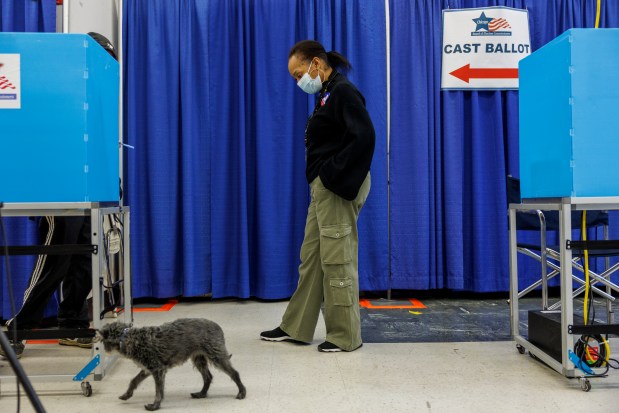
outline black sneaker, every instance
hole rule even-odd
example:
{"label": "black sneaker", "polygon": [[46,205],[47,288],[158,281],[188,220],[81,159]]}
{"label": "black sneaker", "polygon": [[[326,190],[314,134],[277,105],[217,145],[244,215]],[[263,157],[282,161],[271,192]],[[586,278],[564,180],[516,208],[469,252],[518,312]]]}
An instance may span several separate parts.
{"label": "black sneaker", "polygon": [[[10,341],[10,343],[15,353],[17,359],[21,359],[23,352],[25,348],[25,344],[21,341],[16,342]],[[7,359],[6,355],[2,347],[0,345],[0,357],[2,357],[2,359]],[[0,335],[4,333],[0,331]]]}
{"label": "black sneaker", "polygon": [[321,352],[342,352],[343,350],[337,346],[327,341],[326,341],[319,345],[318,346],[318,351]]}
{"label": "black sneaker", "polygon": [[[327,341],[326,341],[319,345],[318,346],[318,351],[321,352],[341,352],[345,351],[334,344]],[[350,350],[353,351],[358,349],[363,346],[362,345],[362,344],[354,350]]]}
{"label": "black sneaker", "polygon": [[276,329],[268,331],[265,331],[260,334],[260,338],[263,340],[270,341],[277,341],[292,340],[290,336],[285,333],[281,328],[277,327]]}

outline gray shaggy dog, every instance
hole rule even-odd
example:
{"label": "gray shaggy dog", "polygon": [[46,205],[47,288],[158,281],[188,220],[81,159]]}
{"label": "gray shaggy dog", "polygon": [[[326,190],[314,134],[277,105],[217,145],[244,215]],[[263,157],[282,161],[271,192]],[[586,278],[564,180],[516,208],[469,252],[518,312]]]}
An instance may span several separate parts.
{"label": "gray shaggy dog", "polygon": [[145,378],[152,375],[155,381],[156,393],[154,402],[145,406],[146,410],[153,411],[158,409],[164,396],[165,375],[168,369],[182,364],[189,359],[205,380],[201,391],[190,394],[194,398],[205,398],[213,377],[209,370],[207,361],[228,374],[238,387],[237,399],[243,399],[246,395],[246,389],[242,383],[239,374],[231,365],[230,358],[225,346],[224,334],[220,326],[214,322],[206,319],[179,319],[159,326],[134,328],[128,324],[116,322],[105,325],[98,333],[98,337],[107,352],[115,351],[135,362],[142,370],[132,379],[126,392],[118,398],[125,400],[131,398],[134,391]]}

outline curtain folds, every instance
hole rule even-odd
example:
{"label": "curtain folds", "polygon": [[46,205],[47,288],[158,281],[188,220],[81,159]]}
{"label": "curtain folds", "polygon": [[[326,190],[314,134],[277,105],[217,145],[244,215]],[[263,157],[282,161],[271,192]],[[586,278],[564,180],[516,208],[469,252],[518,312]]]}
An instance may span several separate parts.
{"label": "curtain folds", "polygon": [[[350,74],[366,97],[381,143],[373,167],[373,193],[360,220],[362,284],[366,289],[386,289],[387,235],[385,116],[385,67],[384,8],[382,3],[359,4],[355,1],[256,1],[250,0],[205,2],[186,0],[146,2],[125,0],[126,141],[136,148],[128,153],[127,203],[132,209],[134,296],[197,296],[211,293],[215,297],[256,297],[272,299],[289,297],[297,286],[300,247],[309,197],[304,175],[303,130],[314,100],[300,91],[287,71],[288,50],[298,40],[317,37],[326,47],[347,54],[356,69]],[[359,16],[371,17],[365,23]]]}
{"label": "curtain folds", "polygon": [[0,31],[5,32],[55,32],[56,28],[56,0],[0,0]]}
{"label": "curtain folds", "polygon": [[[508,173],[518,177],[518,91],[440,91],[441,38],[442,8],[452,9],[494,6],[504,6],[529,10],[532,49],[536,50],[569,28],[595,26],[596,0],[557,0],[541,2],[533,0],[457,0],[429,1],[390,0],[391,29],[391,145],[390,149],[391,203],[390,227],[392,232],[390,255],[393,278],[392,289],[448,289],[480,292],[509,291],[509,283],[506,188],[505,177]],[[600,27],[619,27],[619,4],[603,1]],[[539,265],[524,258],[519,264],[521,285],[527,285],[537,277]],[[602,238],[602,234],[592,230],[588,239]]]}
{"label": "curtain folds", "polygon": [[[391,0],[389,21],[391,57],[391,142],[389,164],[390,186],[387,190],[386,89],[386,31],[384,2],[363,2],[338,0],[201,2],[177,0],[167,16],[161,13],[162,2],[150,2],[148,9],[135,0],[127,2],[126,50],[133,61],[127,63],[128,110],[139,109],[139,114],[127,114],[127,140],[136,146],[129,161],[129,202],[134,212],[134,244],[141,247],[134,255],[134,283],[136,296],[201,295],[272,298],[285,298],[294,291],[307,197],[301,136],[313,99],[300,93],[286,72],[287,50],[297,39],[314,38],[349,57],[355,69],[348,75],[364,94],[377,130],[377,150],[372,168],[373,189],[360,220],[360,284],[362,290],[409,289],[449,289],[482,292],[508,290],[505,174],[518,175],[518,95],[516,91],[440,92],[442,9],[500,6],[528,9],[534,51],[570,27],[592,27],[595,16],[595,0],[558,0],[541,3],[529,0]],[[164,90],[142,86],[144,74],[164,69],[152,55],[165,55],[169,87]],[[617,27],[617,6],[605,3],[601,18],[601,27]],[[537,265],[524,261],[522,283],[535,276]],[[170,53],[154,40],[165,33]],[[178,25],[164,30],[174,18]],[[165,115],[173,117],[160,126]]]}

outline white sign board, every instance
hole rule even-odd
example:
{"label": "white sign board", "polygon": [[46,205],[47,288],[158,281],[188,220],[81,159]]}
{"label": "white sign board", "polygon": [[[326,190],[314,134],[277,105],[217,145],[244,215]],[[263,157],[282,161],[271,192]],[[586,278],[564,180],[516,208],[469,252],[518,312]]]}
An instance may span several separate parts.
{"label": "white sign board", "polygon": [[504,7],[490,7],[486,8],[443,10],[442,72],[441,89],[518,89],[518,61],[531,53],[528,15],[528,11]]}
{"label": "white sign board", "polygon": [[20,54],[0,54],[0,109],[21,109],[21,95],[20,72]]}

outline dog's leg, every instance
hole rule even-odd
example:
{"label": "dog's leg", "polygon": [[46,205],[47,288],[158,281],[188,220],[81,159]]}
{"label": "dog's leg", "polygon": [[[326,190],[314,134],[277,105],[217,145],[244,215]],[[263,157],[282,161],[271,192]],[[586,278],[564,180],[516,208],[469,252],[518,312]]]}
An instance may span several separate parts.
{"label": "dog's leg", "polygon": [[146,410],[153,411],[158,410],[162,401],[164,397],[164,392],[165,378],[166,370],[157,370],[152,372],[153,377],[155,381],[156,390],[156,394],[155,399],[153,404],[145,405]]}
{"label": "dog's leg", "polygon": [[239,392],[236,397],[238,399],[244,399],[246,395],[246,390],[245,386],[241,382],[239,373],[232,367],[229,358],[222,359],[211,360],[215,366],[223,371],[230,376],[230,377],[236,384],[238,386]]}
{"label": "dog's leg", "polygon": [[191,393],[191,398],[204,398],[207,396],[207,392],[210,386],[212,379],[212,375],[208,368],[207,359],[202,355],[197,356],[193,357],[192,361],[197,370],[199,371],[203,378],[204,384],[201,392]]}
{"label": "dog's leg", "polygon": [[119,397],[122,400],[126,400],[132,397],[134,391],[142,381],[150,375],[150,373],[145,370],[141,370],[131,381],[127,390],[124,394]]}

